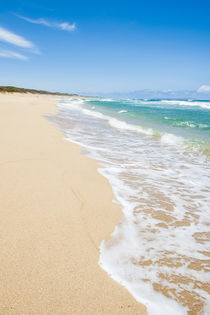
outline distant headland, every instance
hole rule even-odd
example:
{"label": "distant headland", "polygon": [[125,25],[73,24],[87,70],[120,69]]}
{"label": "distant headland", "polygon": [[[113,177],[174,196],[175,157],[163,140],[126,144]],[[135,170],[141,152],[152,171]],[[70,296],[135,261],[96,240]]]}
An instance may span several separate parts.
{"label": "distant headland", "polygon": [[43,90],[29,89],[22,88],[11,86],[0,86],[0,93],[25,93],[38,94],[55,95],[72,96],[80,96],[77,94],[73,93],[73,94],[57,92],[52,92]]}

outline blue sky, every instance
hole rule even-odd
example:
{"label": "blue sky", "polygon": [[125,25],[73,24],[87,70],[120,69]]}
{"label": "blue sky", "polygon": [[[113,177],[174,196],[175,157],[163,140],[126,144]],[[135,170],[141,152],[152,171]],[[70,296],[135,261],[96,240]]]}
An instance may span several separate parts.
{"label": "blue sky", "polygon": [[0,23],[0,85],[12,85],[33,88],[73,92],[126,92],[145,89],[156,90],[196,90],[202,86],[201,90],[210,91],[210,1],[201,0],[163,1],[152,0],[142,1],[116,1],[112,0],[100,1],[64,1],[17,0],[1,2]]}

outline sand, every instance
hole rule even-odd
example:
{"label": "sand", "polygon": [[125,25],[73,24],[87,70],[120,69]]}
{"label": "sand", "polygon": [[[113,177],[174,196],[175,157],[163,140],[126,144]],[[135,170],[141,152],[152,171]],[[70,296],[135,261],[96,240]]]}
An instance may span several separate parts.
{"label": "sand", "polygon": [[77,314],[81,315],[96,314],[146,314],[146,307],[140,304],[122,287],[115,282],[98,266],[99,248],[101,241],[109,236],[122,215],[120,208],[112,202],[114,198],[111,188],[106,179],[97,172],[97,162],[81,155],[79,147],[64,140],[62,133],[51,123],[46,120],[43,115],[56,112],[55,104],[59,98],[55,96],[20,94],[0,94],[0,172],[1,176],[0,189],[0,314],[28,314]]}

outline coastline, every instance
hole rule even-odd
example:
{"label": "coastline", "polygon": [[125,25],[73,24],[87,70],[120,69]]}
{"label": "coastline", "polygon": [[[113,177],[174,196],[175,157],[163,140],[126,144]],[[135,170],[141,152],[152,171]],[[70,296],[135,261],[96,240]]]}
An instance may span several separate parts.
{"label": "coastline", "polygon": [[1,237],[0,248],[1,254],[0,277],[1,275],[0,313],[5,314],[132,314],[146,314],[146,308],[135,300],[126,290],[115,282],[98,266],[99,252],[99,247],[102,240],[109,237],[115,226],[122,216],[120,208],[112,202],[113,194],[110,186],[107,180],[97,172],[97,162],[80,154],[80,147],[65,140],[61,132],[51,123],[44,119],[43,115],[56,113],[55,104],[60,97],[56,96],[23,94],[6,95],[0,94],[1,143],[0,164],[2,178],[0,190],[1,194],[1,219],[0,223]]}

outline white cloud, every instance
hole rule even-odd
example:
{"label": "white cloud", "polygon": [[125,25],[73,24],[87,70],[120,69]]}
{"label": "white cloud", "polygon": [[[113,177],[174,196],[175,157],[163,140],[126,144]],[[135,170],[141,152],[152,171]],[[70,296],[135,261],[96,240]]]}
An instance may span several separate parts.
{"label": "white cloud", "polygon": [[47,21],[46,19],[41,18],[35,19],[33,19],[26,17],[18,15],[16,15],[20,18],[26,21],[34,24],[38,24],[43,25],[49,27],[56,28],[61,30],[70,31],[75,31],[76,29],[76,24],[74,23],[71,24],[67,22],[58,23],[54,22]]}
{"label": "white cloud", "polygon": [[8,58],[19,59],[24,60],[28,60],[28,57],[18,53],[12,51],[6,50],[0,50],[0,57]]}
{"label": "white cloud", "polygon": [[20,36],[7,30],[7,29],[0,27],[0,41],[3,41],[20,47],[25,48],[35,48],[35,45],[31,42]]}
{"label": "white cloud", "polygon": [[60,28],[60,29],[69,31],[73,31],[76,30],[76,24],[74,23],[70,24],[66,22],[64,22],[59,24],[58,24]]}
{"label": "white cloud", "polygon": [[197,91],[199,93],[210,93],[210,86],[206,85],[202,85]]}

